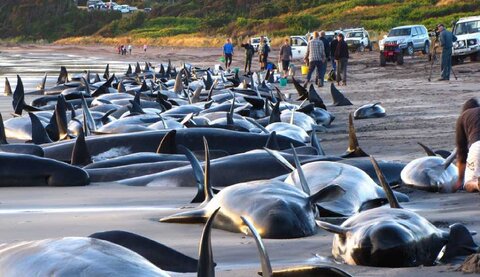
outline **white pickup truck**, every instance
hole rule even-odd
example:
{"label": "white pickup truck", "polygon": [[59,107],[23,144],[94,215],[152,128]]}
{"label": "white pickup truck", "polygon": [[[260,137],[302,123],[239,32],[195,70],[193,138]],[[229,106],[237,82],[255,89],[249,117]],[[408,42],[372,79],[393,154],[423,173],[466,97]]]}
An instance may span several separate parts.
{"label": "white pickup truck", "polygon": [[290,43],[292,50],[292,57],[294,60],[299,59],[303,59],[306,54],[307,48],[307,44],[308,42],[306,36],[298,35],[300,36],[290,36]]}
{"label": "white pickup truck", "polygon": [[457,41],[453,43],[453,50],[452,59],[454,63],[458,63],[462,61],[465,57],[469,57],[473,61],[477,61],[480,57],[480,16],[473,16],[469,17],[461,18],[456,22],[453,30],[453,34],[457,37]]}

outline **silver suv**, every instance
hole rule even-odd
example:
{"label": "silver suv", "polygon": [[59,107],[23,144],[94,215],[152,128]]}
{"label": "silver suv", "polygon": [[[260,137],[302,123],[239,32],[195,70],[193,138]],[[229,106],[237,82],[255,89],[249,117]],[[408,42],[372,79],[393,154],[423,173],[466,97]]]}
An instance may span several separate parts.
{"label": "silver suv", "polygon": [[395,45],[406,54],[413,55],[415,51],[422,51],[423,54],[428,54],[430,49],[431,42],[426,27],[423,25],[410,25],[404,26],[396,27],[390,30],[387,37],[383,41],[384,44]]}

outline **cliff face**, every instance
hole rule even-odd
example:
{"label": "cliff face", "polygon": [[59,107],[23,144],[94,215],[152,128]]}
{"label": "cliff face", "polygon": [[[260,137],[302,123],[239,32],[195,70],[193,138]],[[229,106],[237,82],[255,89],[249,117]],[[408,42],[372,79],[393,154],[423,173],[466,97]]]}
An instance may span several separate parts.
{"label": "cliff face", "polygon": [[51,40],[76,35],[87,35],[96,31],[104,25],[122,16],[118,13],[102,13],[94,12],[90,13],[86,11],[77,9],[73,0],[2,0],[0,3],[0,38],[19,37],[25,39],[44,39]]}

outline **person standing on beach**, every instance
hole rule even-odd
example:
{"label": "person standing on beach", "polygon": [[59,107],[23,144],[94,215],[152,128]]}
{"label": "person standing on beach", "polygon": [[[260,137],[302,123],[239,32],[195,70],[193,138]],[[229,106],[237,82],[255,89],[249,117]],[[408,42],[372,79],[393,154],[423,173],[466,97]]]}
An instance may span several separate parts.
{"label": "person standing on beach", "polygon": [[477,98],[471,98],[464,103],[461,114],[457,120],[456,127],[456,144],[457,152],[456,156],[458,172],[458,179],[455,186],[455,190],[462,188],[469,192],[474,192],[480,190],[478,181],[480,176],[480,104]]}
{"label": "person standing on beach", "polygon": [[321,31],[320,34],[320,39],[323,43],[325,52],[326,58],[325,62],[322,63],[322,65],[318,82],[317,83],[319,87],[323,87],[324,85],[324,80],[326,72],[327,67],[328,59],[330,56],[330,48],[328,40],[325,37],[325,31]]}
{"label": "person standing on beach", "polygon": [[323,43],[319,38],[319,34],[316,30],[313,34],[313,38],[308,42],[306,54],[304,58],[305,63],[308,64],[309,68],[306,80],[304,84],[305,87],[310,81],[312,75],[316,68],[317,71],[317,77],[321,73],[321,69],[323,65],[326,61],[326,57],[325,50]]}
{"label": "person standing on beach", "polygon": [[336,66],[335,57],[334,59],[336,49],[338,42],[337,38],[338,36],[336,33],[333,39],[330,43],[330,55],[332,63],[332,68],[335,72],[336,70]]}
{"label": "person standing on beach", "polygon": [[130,55],[132,54],[132,47],[130,43],[128,46],[128,50]]}
{"label": "person standing on beach", "polygon": [[229,70],[232,62],[234,51],[234,47],[232,43],[230,38],[229,37],[223,47],[223,55],[225,60],[225,64],[226,70]]}
{"label": "person standing on beach", "polygon": [[147,48],[147,44],[144,44],[143,49],[143,50],[146,54]]}
{"label": "person standing on beach", "polygon": [[286,38],[280,50],[279,60],[279,64],[281,61],[283,72],[283,76],[285,79],[288,75],[288,71],[291,59],[292,59],[292,49],[290,45],[290,41],[289,38]]}
{"label": "person standing on beach", "polygon": [[268,62],[268,55],[270,51],[270,47],[268,45],[266,40],[264,36],[261,36],[258,48],[259,59],[260,65],[261,70],[265,70]]}
{"label": "person standing on beach", "polygon": [[344,36],[341,32],[337,38],[338,42],[336,47],[334,56],[337,63],[337,68],[336,77],[337,85],[340,85],[340,81],[342,81],[342,85],[346,86],[347,76],[347,66],[349,55],[348,46],[346,42],[344,40]]}
{"label": "person standing on beach", "polygon": [[[244,71],[246,75],[252,74],[251,73],[251,65],[254,53],[254,47],[247,41],[246,43],[242,44],[241,43],[241,47],[245,48],[245,66]],[[247,70],[248,68],[248,72]]]}
{"label": "person standing on beach", "polygon": [[453,42],[457,40],[455,36],[450,32],[446,30],[443,24],[438,24],[437,28],[439,35],[439,40],[442,47],[441,71],[441,77],[438,81],[448,81],[450,77],[450,73],[452,65],[451,64],[451,59]]}

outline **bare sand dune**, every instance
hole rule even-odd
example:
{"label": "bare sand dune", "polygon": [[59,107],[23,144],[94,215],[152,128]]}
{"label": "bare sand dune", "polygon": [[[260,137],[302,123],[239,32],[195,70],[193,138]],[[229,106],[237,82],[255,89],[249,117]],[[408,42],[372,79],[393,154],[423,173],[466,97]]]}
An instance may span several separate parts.
{"label": "bare sand dune", "polygon": [[[359,142],[365,151],[380,159],[407,161],[424,155],[416,142],[420,141],[436,149],[453,150],[455,122],[463,102],[471,97],[478,96],[480,79],[480,63],[467,63],[454,67],[458,80],[452,77],[450,82],[426,81],[430,67],[425,56],[406,57],[404,66],[389,64],[384,69],[378,66],[378,52],[366,52],[352,55],[349,66],[348,86],[339,88],[355,105],[344,107],[333,107],[328,86],[318,90],[329,110],[335,114],[336,119],[326,133],[320,135],[327,154],[337,154],[345,151],[347,143],[346,125],[348,114],[363,104],[381,102],[387,112],[386,118],[355,121]],[[8,242],[66,236],[84,236],[97,231],[120,229],[131,231],[147,236],[195,257],[202,226],[159,223],[157,219],[173,213],[186,206],[195,193],[194,188],[157,188],[125,187],[111,183],[103,183],[81,188],[0,188],[0,242]],[[441,194],[416,191],[408,188],[400,188],[412,198],[405,206],[424,216],[440,228],[446,229],[451,224],[457,222],[463,223],[471,230],[480,231],[480,195],[467,193]],[[97,55],[105,60],[150,61],[156,63],[170,59],[177,65],[183,61],[202,66],[213,66],[218,60],[220,49],[197,49],[149,48],[147,52],[125,57],[119,56],[112,47],[54,46],[47,45],[9,48],[0,48],[1,53],[55,52],[76,55]],[[218,276],[255,276],[255,272],[260,268],[255,243],[251,237],[214,229],[212,237]],[[317,234],[308,238],[285,240],[264,240],[275,269],[292,265],[315,264],[334,264],[331,254],[332,234],[319,230]],[[406,268],[397,269],[336,265],[356,276],[461,276],[455,270],[459,264],[428,267]],[[1,96],[0,109],[5,119],[11,111],[10,98]],[[233,64],[242,68],[243,52],[238,51]],[[294,93],[293,86],[289,85],[281,90],[287,93]],[[434,68],[434,81],[439,77],[439,63]]]}

